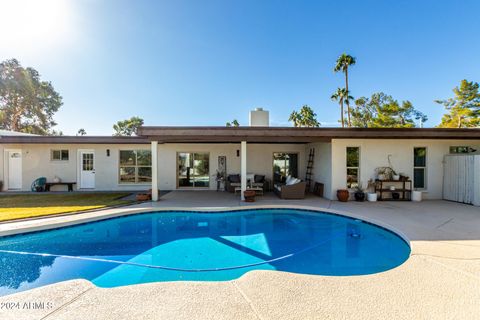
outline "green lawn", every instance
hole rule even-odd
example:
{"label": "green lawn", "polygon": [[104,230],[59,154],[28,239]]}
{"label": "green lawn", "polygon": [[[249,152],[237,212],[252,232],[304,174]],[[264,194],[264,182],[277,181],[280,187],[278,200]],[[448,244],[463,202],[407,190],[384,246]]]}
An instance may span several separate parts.
{"label": "green lawn", "polygon": [[130,193],[91,193],[85,194],[73,193],[71,194],[32,194],[10,195],[0,195],[0,221],[11,220],[23,218],[37,217],[62,213],[68,213],[87,210],[103,208],[111,206],[130,204],[135,201],[123,200],[118,199],[128,195]]}

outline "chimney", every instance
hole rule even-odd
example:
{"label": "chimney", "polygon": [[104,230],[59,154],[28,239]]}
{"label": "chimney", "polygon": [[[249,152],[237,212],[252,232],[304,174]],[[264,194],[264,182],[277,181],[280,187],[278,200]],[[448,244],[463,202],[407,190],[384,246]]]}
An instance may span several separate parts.
{"label": "chimney", "polygon": [[249,118],[249,125],[252,127],[268,127],[269,125],[269,112],[265,110],[262,109],[264,108],[255,108],[254,110],[250,111]]}

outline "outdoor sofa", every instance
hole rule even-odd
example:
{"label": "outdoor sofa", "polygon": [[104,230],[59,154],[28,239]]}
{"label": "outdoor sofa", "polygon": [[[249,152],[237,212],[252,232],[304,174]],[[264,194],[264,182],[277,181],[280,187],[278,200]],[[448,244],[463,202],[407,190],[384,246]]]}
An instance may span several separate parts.
{"label": "outdoor sofa", "polygon": [[306,190],[306,182],[296,178],[288,176],[285,183],[279,183],[275,184],[273,189],[275,194],[282,199],[304,199]]}

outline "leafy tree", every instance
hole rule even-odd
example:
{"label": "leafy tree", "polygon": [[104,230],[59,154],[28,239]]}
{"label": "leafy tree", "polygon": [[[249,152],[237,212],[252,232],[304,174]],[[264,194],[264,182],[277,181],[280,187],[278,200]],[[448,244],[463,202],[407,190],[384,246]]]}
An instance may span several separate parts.
{"label": "leafy tree", "polygon": [[354,127],[375,128],[385,127],[392,128],[410,128],[416,126],[416,121],[424,122],[427,121],[427,116],[421,112],[415,109],[410,101],[403,101],[400,103],[389,95],[382,92],[372,94],[371,98],[362,97],[356,100],[355,101],[355,108],[352,109],[352,124]]}
{"label": "leafy tree", "polygon": [[442,117],[442,121],[438,127],[450,128],[475,127],[480,127],[480,99],[479,84],[472,81],[462,80],[459,87],[453,88],[454,97],[446,100],[435,100],[435,102],[444,105],[449,112]]}
{"label": "leafy tree", "polygon": [[143,125],[144,124],[144,120],[139,117],[135,116],[128,119],[121,121],[119,121],[115,124],[113,126],[114,131],[115,131],[113,135],[116,136],[129,136],[136,135],[139,127]]}
{"label": "leafy tree", "polygon": [[294,127],[300,127],[301,125],[301,118],[300,114],[296,111],[292,111],[288,120],[292,122]]}
{"label": "leafy tree", "polygon": [[292,121],[295,127],[319,127],[320,125],[316,118],[316,113],[307,105],[303,105],[299,112],[295,111],[292,112],[289,118],[289,121]]}
{"label": "leafy tree", "polygon": [[53,116],[59,109],[62,105],[62,98],[55,90],[51,83],[40,79],[40,75],[34,68],[23,68],[16,59],[11,59],[0,62],[0,128],[7,130],[44,135],[52,133],[51,128],[56,125]]}
{"label": "leafy tree", "polygon": [[80,128],[77,132],[77,136],[83,136],[87,134],[86,130],[84,128]]}
{"label": "leafy tree", "polygon": [[53,136],[61,136],[65,135],[62,133],[64,132],[60,130],[56,131],[58,130],[51,130],[48,134],[48,135]]}
{"label": "leafy tree", "polygon": [[239,122],[235,119],[231,122],[227,122],[226,125],[228,127],[238,127],[240,126]]}
{"label": "leafy tree", "polygon": [[[343,72],[345,75],[345,88],[347,92],[349,92],[348,77],[348,73],[349,67],[355,65],[356,61],[357,60],[353,57],[345,53],[343,53],[343,54],[339,56],[336,62],[336,64],[334,68],[334,72]],[[348,99],[345,100],[345,101],[347,105],[348,121],[348,125],[350,128],[351,124],[351,113],[350,104]]]}
{"label": "leafy tree", "polygon": [[341,121],[342,127],[345,127],[344,114],[344,102],[348,101],[353,100],[353,97],[349,95],[347,90],[344,88],[337,88],[337,89],[333,95],[332,93],[331,99],[335,101],[338,101],[340,106],[341,112]]}

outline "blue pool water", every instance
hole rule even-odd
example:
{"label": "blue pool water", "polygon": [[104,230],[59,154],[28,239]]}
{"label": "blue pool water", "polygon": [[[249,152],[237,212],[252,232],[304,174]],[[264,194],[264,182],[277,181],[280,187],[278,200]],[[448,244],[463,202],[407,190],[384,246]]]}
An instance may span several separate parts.
{"label": "blue pool water", "polygon": [[182,212],[163,212],[139,214],[100,221],[52,230],[0,238],[0,296],[61,281],[81,278],[90,280],[99,287],[112,287],[158,281],[221,281],[235,279],[252,270],[277,270],[304,274],[345,276],[376,273],[396,267],[405,261],[410,253],[410,248],[404,240],[390,231],[365,222],[337,215],[318,212],[288,209],[264,209],[216,213]]}

